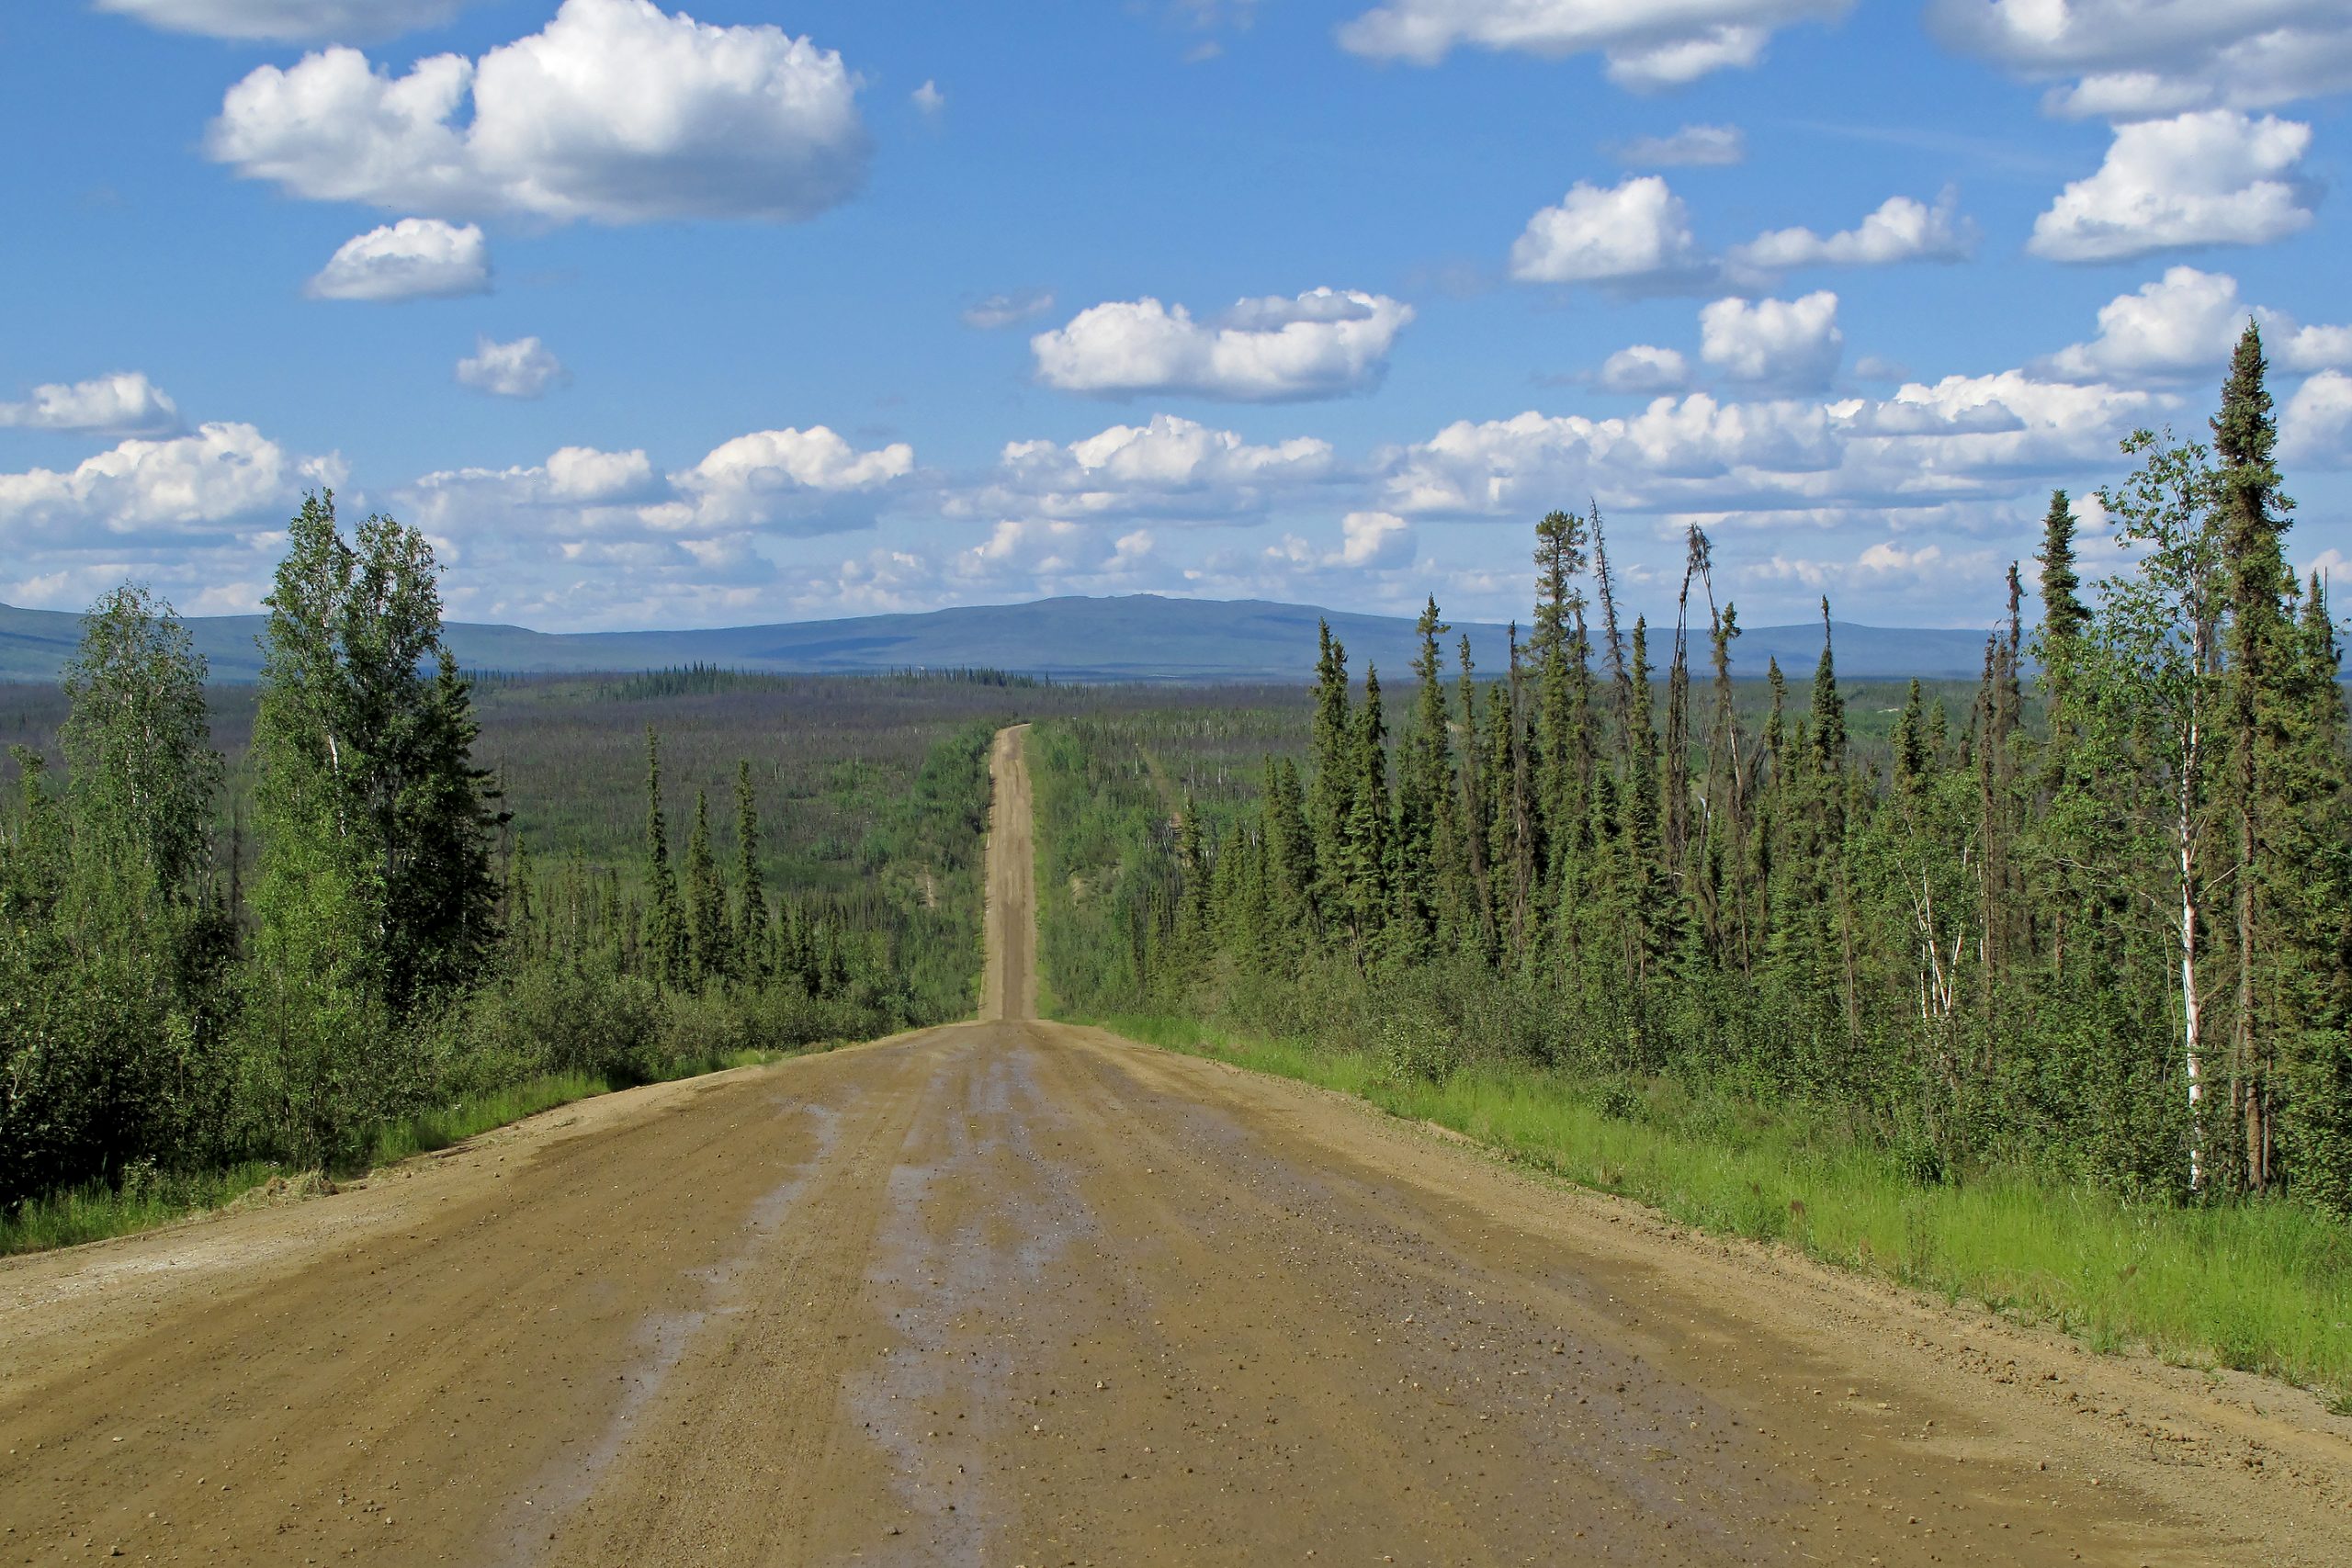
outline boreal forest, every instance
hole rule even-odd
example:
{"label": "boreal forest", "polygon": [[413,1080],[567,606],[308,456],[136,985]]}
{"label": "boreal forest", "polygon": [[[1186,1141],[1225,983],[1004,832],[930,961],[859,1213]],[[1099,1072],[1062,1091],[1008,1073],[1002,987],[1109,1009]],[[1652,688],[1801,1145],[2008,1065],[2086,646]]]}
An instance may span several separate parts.
{"label": "boreal forest", "polygon": [[1711,1083],[1753,1101],[1844,1107],[1928,1183],[2018,1163],[2159,1202],[2208,1203],[2279,1193],[2331,1214],[2352,1214],[2352,812],[2337,635],[2323,580],[2298,581],[2281,548],[2290,525],[2258,331],[2248,325],[2206,439],[2143,432],[2128,444],[2129,477],[2096,491],[2114,539],[2093,564],[2080,559],[2075,502],[2052,495],[2038,558],[2013,569],[1974,688],[1874,690],[1886,713],[1858,722],[1826,626],[1818,666],[1736,682],[1736,607],[1715,600],[1706,536],[1694,526],[1670,621],[1626,615],[1599,512],[1553,512],[1535,525],[1533,617],[1504,670],[1476,670],[1429,603],[1401,703],[1325,631],[1303,748],[1270,745],[1261,771],[1227,741],[1200,795],[1185,794],[1132,734],[1049,734],[1041,837],[1064,874],[1048,880],[1048,979],[1080,1010],[1195,1012],[1270,1033],[1374,1047],[1398,1076],[1441,1078],[1466,1061],[1506,1059],[1634,1086],[1662,1077]]}

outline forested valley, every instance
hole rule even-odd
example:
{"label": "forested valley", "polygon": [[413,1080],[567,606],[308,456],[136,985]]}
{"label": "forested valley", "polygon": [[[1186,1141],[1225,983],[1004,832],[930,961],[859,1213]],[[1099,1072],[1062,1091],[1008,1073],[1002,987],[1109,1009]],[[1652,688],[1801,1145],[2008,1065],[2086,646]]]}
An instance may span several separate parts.
{"label": "forested valley", "polygon": [[[2031,588],[2016,567],[1974,689],[1877,689],[1856,715],[1826,640],[1817,669],[1735,682],[1736,608],[1714,601],[1706,537],[1693,527],[1673,625],[1624,624],[1600,515],[1554,513],[1537,525],[1533,626],[1501,671],[1450,659],[1433,600],[1401,713],[1325,631],[1309,706],[1047,727],[1036,740],[1046,986],[1059,1009],[1183,1044],[1219,1032],[1264,1064],[1375,1093],[1409,1115],[1450,1117],[1577,1175],[1749,1235],[1790,1238],[1929,1284],[2048,1307],[2099,1337],[2150,1331],[2133,1298],[2174,1288],[2185,1335],[2237,1363],[2352,1376],[2345,1337],[2319,1321],[2352,1278],[2352,819],[2337,642],[2322,581],[2294,578],[2259,339],[2248,329],[2207,444],[2143,432],[2126,446],[2132,474],[2099,495],[2123,547],[2086,583],[2068,494],[2052,495]],[[2036,1279],[2035,1242],[2055,1210],[2095,1209],[2101,1254],[2046,1260],[2086,1285]],[[2312,1292],[2254,1308],[2230,1288],[2140,1274],[2172,1242],[2193,1274],[2293,1277]],[[1849,1184],[1850,1225],[1800,1191]],[[1576,1128],[1540,1128],[1545,1097]]]}
{"label": "forested valley", "polygon": [[74,1239],[223,1198],[274,1174],[361,1168],[583,1093],[966,1015],[979,966],[978,852],[987,808],[986,747],[1007,702],[1008,678],[978,671],[891,681],[796,681],[701,671],[543,683],[459,672],[442,646],[435,562],[421,534],[382,517],[342,531],[328,496],[314,496],[293,521],[271,597],[264,680],[257,689],[214,688],[170,610],[129,585],[96,604],[62,689],[11,688],[14,784],[0,818],[0,1211],[10,1247]]}

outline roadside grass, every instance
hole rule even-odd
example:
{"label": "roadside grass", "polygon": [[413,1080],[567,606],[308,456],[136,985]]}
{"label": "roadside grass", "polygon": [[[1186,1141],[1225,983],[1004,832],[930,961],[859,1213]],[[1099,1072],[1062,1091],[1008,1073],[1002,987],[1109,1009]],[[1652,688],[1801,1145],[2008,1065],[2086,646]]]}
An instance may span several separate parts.
{"label": "roadside grass", "polygon": [[[279,1178],[299,1186],[309,1173],[293,1172],[272,1161],[250,1161],[224,1168],[188,1172],[137,1171],[117,1185],[101,1180],[25,1201],[12,1211],[0,1211],[0,1258],[78,1245],[163,1226],[224,1207]],[[572,1073],[538,1077],[379,1126],[370,1142],[367,1157],[336,1167],[334,1175],[345,1179],[442,1148],[562,1105],[634,1085],[612,1082],[599,1076]],[[747,1066],[762,1065],[831,1047],[819,1043],[800,1052],[742,1050],[685,1062],[652,1081],[673,1081]]]}
{"label": "roadside grass", "polygon": [[0,1257],[85,1244],[170,1224],[195,1213],[223,1206],[285,1173],[274,1163],[254,1160],[226,1168],[185,1173],[139,1172],[118,1186],[100,1180],[24,1201],[11,1211],[0,1211]]}
{"label": "roadside grass", "polygon": [[1784,1109],[1670,1082],[1589,1084],[1541,1070],[1470,1066],[1440,1081],[1393,1077],[1374,1055],[1235,1034],[1179,1018],[1115,1016],[1098,1021],[1126,1037],[1354,1094],[1398,1116],[1450,1128],[1534,1168],[1645,1203],[1684,1224],[1796,1247],[1814,1258],[2027,1322],[2054,1325],[2103,1354],[2141,1348],[2176,1365],[2259,1372],[2320,1390],[2338,1413],[2352,1413],[2352,1230],[2295,1204],[2274,1201],[2194,1208],[2140,1202],[2021,1170],[1996,1170],[1959,1185],[1923,1185],[1907,1176],[1892,1152],[1860,1138],[1827,1113],[1800,1106]]}
{"label": "roadside grass", "polygon": [[345,1174],[357,1175],[417,1155],[441,1150],[474,1136],[573,1101],[609,1092],[615,1086],[602,1077],[573,1073],[549,1076],[526,1081],[385,1124],[376,1131],[367,1159],[356,1161]]}
{"label": "roadside grass", "polygon": [[375,1134],[367,1158],[336,1174],[356,1175],[424,1153],[434,1152],[548,1110],[644,1082],[675,1081],[742,1066],[765,1065],[807,1053],[745,1049],[683,1061],[653,1078],[615,1082],[603,1076],[574,1073],[544,1076],[490,1091],[385,1124]]}

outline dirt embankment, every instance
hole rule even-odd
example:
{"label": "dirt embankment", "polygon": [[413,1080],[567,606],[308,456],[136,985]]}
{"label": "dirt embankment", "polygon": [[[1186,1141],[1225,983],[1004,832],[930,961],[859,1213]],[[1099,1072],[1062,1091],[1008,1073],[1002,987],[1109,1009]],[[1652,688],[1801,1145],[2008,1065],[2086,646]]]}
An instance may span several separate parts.
{"label": "dirt embankment", "polygon": [[989,1021],[574,1106],[333,1197],[0,1267],[0,1562],[101,1556],[196,1562],[764,1563],[1510,1562],[2341,1562],[2352,1559],[2352,1427],[2285,1389],[2112,1359],[1751,1247],[1690,1237],[1623,1203],[1548,1187],[1336,1096],[1034,1021],[1026,782],[1014,737],[999,743]]}

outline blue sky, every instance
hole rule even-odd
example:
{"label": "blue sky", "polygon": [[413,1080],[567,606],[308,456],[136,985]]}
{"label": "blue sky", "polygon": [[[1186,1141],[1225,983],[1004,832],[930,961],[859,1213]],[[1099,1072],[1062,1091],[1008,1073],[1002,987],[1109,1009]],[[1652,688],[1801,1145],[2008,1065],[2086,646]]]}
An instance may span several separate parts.
{"label": "blue sky", "polygon": [[1430,591],[1458,618],[1524,615],[1533,518],[1597,500],[1640,607],[1664,609],[1692,520],[1714,539],[1717,587],[1753,625],[1804,617],[1826,592],[1843,618],[1884,624],[1986,625],[2055,485],[2084,494],[2121,477],[2116,442],[2138,423],[2202,430],[2230,338],[2256,311],[2271,342],[2301,564],[2337,566],[2352,482],[2352,322],[2343,183],[2352,12],[2332,0],[1130,0],[990,7],[710,0],[684,14],[639,0],[25,0],[0,17],[0,130],[17,150],[0,199],[0,601],[68,609],[133,576],[195,613],[250,609],[266,591],[282,522],[307,485],[420,525],[437,541],[452,614],[554,629],[741,623],[1088,592],[1156,592],[1407,610]]}

